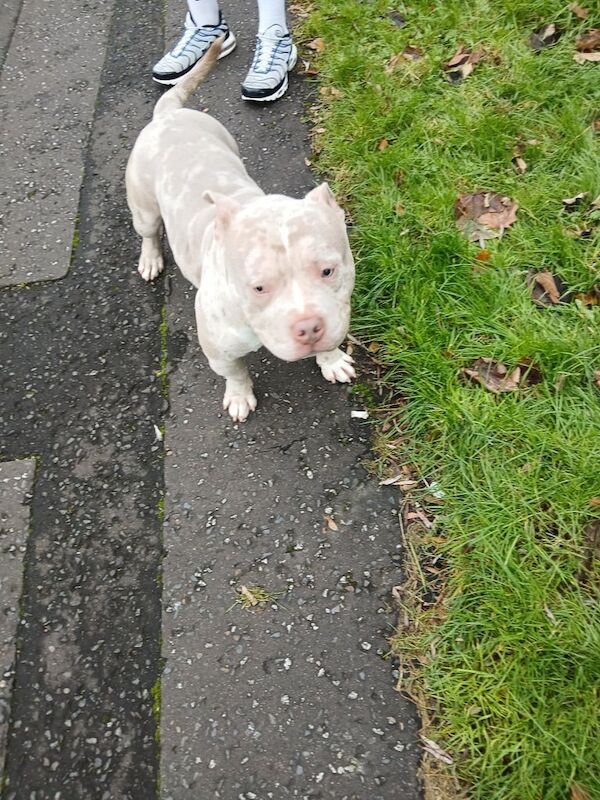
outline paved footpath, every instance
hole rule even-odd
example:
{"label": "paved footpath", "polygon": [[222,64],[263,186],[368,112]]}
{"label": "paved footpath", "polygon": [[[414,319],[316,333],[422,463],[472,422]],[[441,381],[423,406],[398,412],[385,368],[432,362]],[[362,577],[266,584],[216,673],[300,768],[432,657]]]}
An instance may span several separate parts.
{"label": "paved footpath", "polygon": [[[195,339],[192,291],[170,263],[166,279],[148,288],[135,273],[138,248],[124,200],[123,172],[128,152],[160,92],[148,79],[149,68],[182,23],[184,0],[168,0],[165,8],[142,1],[50,4],[35,0],[8,0],[0,5],[0,97],[4,115],[0,140],[0,475],[0,597],[5,612],[0,635],[0,758],[5,762],[1,800],[164,800],[302,798],[377,800],[417,798],[418,724],[413,707],[396,693],[386,640],[396,620],[389,589],[402,578],[395,494],[367,477],[359,462],[368,456],[368,425],[351,419],[348,389],[326,385],[313,363],[283,364],[261,351],[252,360],[260,408],[245,425],[234,425],[221,412],[222,383],[208,368]],[[195,107],[207,107],[236,136],[251,173],[266,190],[299,196],[315,184],[305,164],[307,129],[301,124],[307,88],[294,76],[289,96],[266,108],[242,104],[238,87],[252,53],[255,4],[246,0],[224,6],[239,43],[195,98]],[[240,586],[260,585],[281,596],[260,614],[234,605]],[[169,400],[160,387],[160,314],[167,296]],[[153,708],[159,684],[161,707],[159,738]],[[167,427],[164,443],[154,433],[162,422]],[[33,60],[28,42],[35,41],[39,57]]]}

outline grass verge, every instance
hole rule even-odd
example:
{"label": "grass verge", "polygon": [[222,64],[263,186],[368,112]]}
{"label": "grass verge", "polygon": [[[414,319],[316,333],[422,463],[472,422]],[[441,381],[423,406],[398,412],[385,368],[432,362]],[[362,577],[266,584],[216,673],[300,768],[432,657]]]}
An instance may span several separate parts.
{"label": "grass verge", "polygon": [[[418,547],[438,566],[421,571],[425,585],[436,574],[436,598],[422,591],[393,643],[400,659],[412,667],[413,691],[423,692],[432,708],[427,733],[450,755],[457,776],[473,797],[489,800],[563,800],[570,797],[600,798],[600,615],[598,609],[597,526],[600,491],[600,398],[597,371],[600,367],[600,307],[574,302],[541,309],[532,303],[525,275],[530,268],[557,272],[572,290],[586,292],[600,280],[598,218],[588,203],[600,193],[599,127],[600,65],[574,62],[576,36],[600,24],[597,5],[581,0],[588,17],[582,20],[563,3],[545,0],[411,2],[323,0],[303,24],[302,39],[315,41],[308,60],[318,63],[320,94],[315,108],[314,163],[327,177],[355,221],[352,238],[358,268],[353,332],[369,343],[387,369],[386,381],[403,400],[388,400],[379,437],[390,470],[434,480],[444,499],[432,529],[420,526]],[[516,224],[482,254],[456,228],[452,210],[458,195],[483,188],[506,194],[520,203]],[[530,358],[540,369],[541,382],[499,396],[461,378],[461,370],[482,356],[513,366]],[[484,47],[486,55],[465,82],[451,85],[441,67],[461,44]],[[527,41],[532,31],[554,21],[563,34],[555,45],[534,53]],[[385,66],[410,43],[423,53],[418,61],[399,59],[392,70]],[[562,199],[587,191],[586,210],[565,211]],[[516,147],[528,166],[522,175],[512,165]]]}

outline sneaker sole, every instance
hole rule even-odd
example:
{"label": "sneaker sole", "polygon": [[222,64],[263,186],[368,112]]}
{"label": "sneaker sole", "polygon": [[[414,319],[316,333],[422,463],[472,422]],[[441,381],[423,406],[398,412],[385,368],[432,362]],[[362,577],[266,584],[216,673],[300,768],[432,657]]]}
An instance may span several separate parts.
{"label": "sneaker sole", "polygon": [[[237,42],[234,34],[230,31],[227,37],[223,43],[221,51],[218,57],[219,60],[230,54],[235,49]],[[175,78],[171,78],[167,79],[159,78],[153,75],[152,77],[154,81],[162,85],[167,85],[171,86],[175,85],[197,65],[198,61],[195,61],[190,67]]]}
{"label": "sneaker sole", "polygon": [[291,56],[290,62],[288,64],[288,74],[285,75],[283,82],[272,94],[261,97],[253,97],[244,95],[243,90],[241,96],[243,100],[250,102],[272,102],[280,98],[286,93],[289,84],[288,75],[290,71],[294,68],[297,62],[297,48],[294,46]]}

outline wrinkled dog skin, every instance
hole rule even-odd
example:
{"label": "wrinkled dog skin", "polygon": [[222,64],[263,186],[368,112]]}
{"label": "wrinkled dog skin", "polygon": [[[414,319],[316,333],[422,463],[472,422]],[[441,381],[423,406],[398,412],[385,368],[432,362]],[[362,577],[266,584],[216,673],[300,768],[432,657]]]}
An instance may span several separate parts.
{"label": "wrinkled dog skin", "polygon": [[227,380],[223,405],[235,421],[243,421],[256,406],[252,382],[242,357],[264,346],[280,359],[291,361],[314,356],[326,380],[348,382],[355,376],[351,358],[339,349],[349,325],[351,295],[354,283],[354,266],[342,213],[326,183],[319,186],[299,200],[280,195],[267,195],[250,179],[239,157],[236,143],[222,125],[206,114],[183,107],[183,103],[216,61],[221,43],[216,43],[185,79],[161,97],[155,108],[153,120],[140,134],[129,159],[126,175],[127,196],[136,232],[143,238],[138,271],[147,282],[154,279],[163,269],[161,238],[163,223],[175,260],[184,275],[197,289],[195,308],[199,341],[212,369]]}

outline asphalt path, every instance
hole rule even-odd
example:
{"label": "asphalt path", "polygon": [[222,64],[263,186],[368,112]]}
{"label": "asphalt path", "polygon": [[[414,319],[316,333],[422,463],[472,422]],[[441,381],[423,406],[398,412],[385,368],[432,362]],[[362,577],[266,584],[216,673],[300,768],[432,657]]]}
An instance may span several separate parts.
{"label": "asphalt path", "polygon": [[[235,425],[221,412],[222,382],[208,368],[195,339],[192,292],[169,258],[165,277],[148,287],[135,272],[139,243],[132,229],[124,196],[123,176],[127,155],[161,90],[149,80],[150,67],[181,27],[184,3],[169,0],[165,9],[137,0],[49,9],[35,0],[1,6],[3,67],[0,91],[6,111],[0,149],[3,171],[0,283],[0,369],[1,462],[37,463],[34,486],[21,487],[19,526],[29,530],[11,569],[13,631],[6,640],[5,744],[3,800],[104,800],[282,798],[417,798],[418,723],[413,706],[397,694],[387,641],[396,617],[390,590],[402,578],[396,490],[378,486],[360,464],[369,457],[369,425],[351,418],[352,399],[346,387],[326,385],[314,363],[282,364],[262,350],[251,359],[260,407],[245,425]],[[224,5],[239,48],[223,61],[193,101],[225,123],[238,142],[250,172],[265,190],[300,197],[317,182],[306,165],[309,132],[303,121],[309,87],[295,74],[287,96],[269,107],[243,104],[238,90],[252,55],[256,13],[252,2]],[[261,586],[276,597],[261,611],[235,603],[243,586]],[[24,46],[31,31],[42,44],[51,80],[31,68]],[[165,303],[168,323],[167,396],[161,378],[161,311]],[[43,33],[44,13],[57,15],[51,33]],[[22,585],[19,623],[13,608]],[[3,531],[17,528],[3,515]]]}

